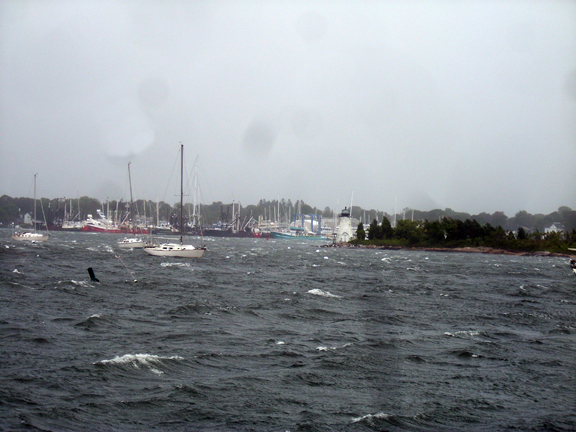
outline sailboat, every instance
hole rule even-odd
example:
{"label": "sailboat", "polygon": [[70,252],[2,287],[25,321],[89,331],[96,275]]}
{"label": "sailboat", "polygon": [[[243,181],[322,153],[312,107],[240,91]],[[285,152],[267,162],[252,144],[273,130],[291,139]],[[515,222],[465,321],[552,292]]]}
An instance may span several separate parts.
{"label": "sailboat", "polygon": [[180,234],[180,243],[166,243],[158,245],[145,246],[144,248],[145,252],[151,255],[156,256],[181,257],[188,258],[201,258],[206,250],[206,247],[196,247],[192,245],[184,245],[183,242],[183,165],[183,145],[181,144],[180,154],[181,160],[181,175],[180,208],[179,222]]}
{"label": "sailboat", "polygon": [[[117,244],[121,248],[144,248],[144,241],[140,238],[135,236],[133,237],[127,237]],[[130,227],[133,220],[133,204],[132,187],[131,182],[130,161],[128,164],[128,170],[130,190],[130,209],[129,231],[134,231],[134,235],[136,227]]]}
{"label": "sailboat", "polygon": [[33,232],[21,232],[12,234],[12,239],[19,241],[43,242],[47,241],[49,237],[49,233],[37,233],[36,230],[36,180],[37,174],[34,174],[34,217],[32,222],[33,224]]}

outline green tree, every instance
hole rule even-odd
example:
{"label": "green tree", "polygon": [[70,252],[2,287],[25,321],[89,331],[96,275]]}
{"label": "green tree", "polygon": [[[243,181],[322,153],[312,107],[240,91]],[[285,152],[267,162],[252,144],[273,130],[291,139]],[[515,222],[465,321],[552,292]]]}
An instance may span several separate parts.
{"label": "green tree", "polygon": [[423,223],[419,221],[412,221],[408,219],[403,219],[398,222],[394,232],[395,237],[402,240],[407,240],[409,244],[415,245],[421,243],[424,239],[424,234]]}
{"label": "green tree", "polygon": [[365,240],[366,234],[364,227],[362,222],[359,222],[356,233],[357,238],[362,241]]}
{"label": "green tree", "polygon": [[374,218],[369,227],[368,234],[368,240],[372,240],[381,239],[381,234],[378,223],[376,219],[375,220]]}
{"label": "green tree", "polygon": [[527,235],[523,227],[521,226],[518,228],[517,237],[520,240],[525,240],[527,237]]}
{"label": "green tree", "polygon": [[442,223],[436,220],[431,222],[427,221],[424,222],[424,230],[425,240],[430,244],[440,244],[444,243],[446,238],[446,234],[445,229]]}
{"label": "green tree", "polygon": [[492,213],[491,224],[494,226],[498,226],[505,227],[508,218],[503,211],[499,211]]}
{"label": "green tree", "polygon": [[530,214],[527,211],[524,210],[517,212],[514,218],[516,225],[520,227],[533,228],[535,220],[534,216]]}
{"label": "green tree", "polygon": [[394,231],[389,220],[386,216],[383,216],[382,222],[381,225],[381,238],[386,239],[390,239],[394,236]]}

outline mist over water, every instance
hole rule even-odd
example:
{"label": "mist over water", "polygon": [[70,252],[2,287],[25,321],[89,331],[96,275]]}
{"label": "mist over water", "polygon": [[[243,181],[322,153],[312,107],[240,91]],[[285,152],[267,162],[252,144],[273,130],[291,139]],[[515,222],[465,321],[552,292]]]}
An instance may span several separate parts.
{"label": "mist over water", "polygon": [[[306,242],[254,239],[190,238],[193,244],[207,243],[208,251],[201,260],[163,259],[117,248],[118,235],[56,232],[45,244],[13,243],[8,230],[0,230],[0,334],[4,354],[0,358],[3,381],[0,391],[0,430],[217,430],[411,431],[445,430],[571,430],[576,426],[575,359],[576,280],[564,258],[338,248],[325,248]],[[101,283],[90,282],[86,269],[92,267]]]}

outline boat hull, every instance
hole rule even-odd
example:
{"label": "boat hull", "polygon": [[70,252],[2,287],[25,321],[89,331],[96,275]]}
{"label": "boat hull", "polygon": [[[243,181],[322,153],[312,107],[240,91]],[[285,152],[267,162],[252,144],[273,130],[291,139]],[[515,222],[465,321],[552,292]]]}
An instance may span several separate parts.
{"label": "boat hull", "polygon": [[118,247],[126,249],[131,248],[143,248],[144,246],[144,241],[140,239],[136,238],[128,238],[118,243]]}
{"label": "boat hull", "polygon": [[107,233],[117,233],[119,234],[124,232],[119,228],[111,227],[103,227],[91,225],[89,225],[88,224],[83,226],[81,230],[84,232],[88,232]]}
{"label": "boat hull", "polygon": [[271,232],[272,238],[278,239],[299,240],[312,240],[325,241],[329,239],[325,236],[311,235],[297,235],[285,233],[275,232]]}
{"label": "boat hull", "polygon": [[189,245],[183,245],[170,243],[166,243],[158,246],[153,246],[145,247],[144,251],[150,255],[155,256],[175,257],[192,258],[198,258],[202,257],[206,249],[207,248],[197,248],[193,246]]}
{"label": "boat hull", "polygon": [[26,232],[24,233],[16,234],[12,235],[12,239],[18,241],[46,242],[49,238],[49,234],[31,233]]}

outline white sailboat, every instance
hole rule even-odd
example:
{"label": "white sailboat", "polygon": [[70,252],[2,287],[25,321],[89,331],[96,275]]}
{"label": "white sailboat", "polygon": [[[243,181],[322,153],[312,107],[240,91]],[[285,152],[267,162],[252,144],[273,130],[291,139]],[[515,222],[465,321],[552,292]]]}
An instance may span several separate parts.
{"label": "white sailboat", "polygon": [[[144,240],[139,237],[135,236],[133,237],[126,237],[121,241],[117,244],[121,248],[131,249],[136,248],[144,248]],[[130,161],[128,164],[129,183],[130,187],[130,214],[129,227],[131,230],[136,228],[131,225],[133,220],[133,204],[132,187],[131,182]]]}
{"label": "white sailboat", "polygon": [[20,232],[12,234],[12,239],[18,241],[44,242],[49,239],[49,233],[37,233],[36,230],[36,180],[37,174],[34,174],[34,217],[32,221],[33,227],[33,232]]}
{"label": "white sailboat", "polygon": [[201,258],[206,250],[206,247],[196,247],[192,245],[184,245],[183,242],[183,165],[183,146],[181,143],[181,149],[180,153],[181,161],[181,182],[180,205],[180,215],[179,219],[180,233],[180,243],[166,243],[158,245],[146,246],[144,248],[145,252],[151,255],[156,256],[178,257],[191,258]]}
{"label": "white sailboat", "polygon": [[144,240],[138,237],[125,237],[122,241],[118,242],[118,247],[127,249],[132,248],[143,248],[144,246]]}

